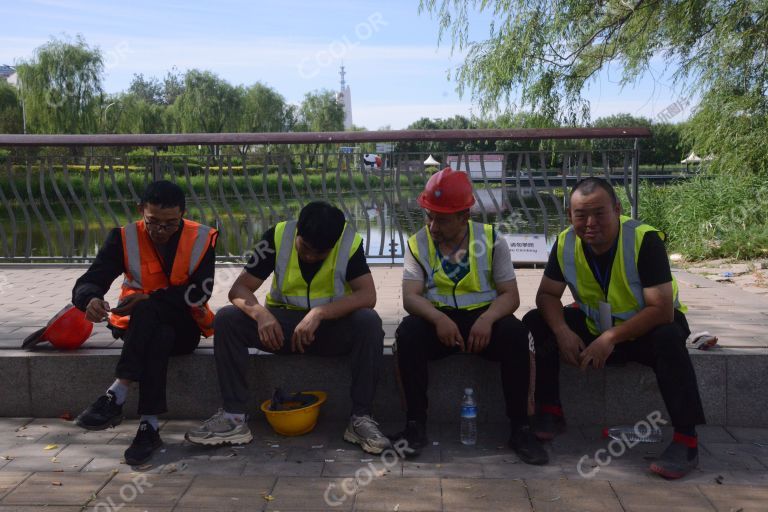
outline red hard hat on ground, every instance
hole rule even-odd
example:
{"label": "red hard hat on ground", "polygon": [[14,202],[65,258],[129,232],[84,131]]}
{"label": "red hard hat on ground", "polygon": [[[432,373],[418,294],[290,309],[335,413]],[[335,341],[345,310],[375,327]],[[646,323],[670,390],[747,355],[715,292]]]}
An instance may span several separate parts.
{"label": "red hard hat on ground", "polygon": [[93,323],[85,319],[85,313],[70,304],[63,308],[48,322],[47,326],[36,331],[30,335],[23,341],[22,348],[32,350],[38,343],[49,341],[54,347],[65,350],[72,350],[77,348],[87,340],[93,330]]}
{"label": "red hard hat on ground", "polygon": [[448,166],[430,177],[423,192],[417,197],[418,204],[423,208],[440,213],[453,213],[469,209],[475,202],[472,190],[472,185],[466,173],[461,171],[455,171]]}

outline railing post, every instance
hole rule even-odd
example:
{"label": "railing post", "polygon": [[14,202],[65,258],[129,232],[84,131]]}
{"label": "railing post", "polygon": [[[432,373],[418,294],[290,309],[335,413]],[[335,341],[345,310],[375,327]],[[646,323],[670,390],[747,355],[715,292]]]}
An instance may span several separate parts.
{"label": "railing post", "polygon": [[153,148],[152,165],[152,171],[153,181],[158,181],[162,179],[162,173],[159,164],[157,153],[157,147]]}
{"label": "railing post", "polygon": [[639,138],[634,138],[634,145],[632,173],[632,188],[631,211],[631,216],[634,220],[638,218],[639,191]]}

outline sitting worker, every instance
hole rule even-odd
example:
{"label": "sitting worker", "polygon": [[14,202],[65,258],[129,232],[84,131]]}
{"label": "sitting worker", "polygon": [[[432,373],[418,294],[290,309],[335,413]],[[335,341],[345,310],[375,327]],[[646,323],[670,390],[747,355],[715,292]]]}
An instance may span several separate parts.
{"label": "sitting worker", "polygon": [[408,314],[396,330],[396,355],[407,408],[406,429],[392,438],[405,439],[413,450],[417,450],[426,444],[428,361],[459,353],[478,354],[489,360],[500,362],[502,384],[511,431],[509,445],[525,463],[546,464],[549,457],[529,427],[528,406],[531,360],[528,329],[513,315],[520,302],[515,274],[507,244],[503,239],[497,240],[493,226],[470,221],[470,208],[474,203],[472,186],[466,173],[445,168],[430,178],[418,201],[426,213],[427,225],[409,239],[404,262],[403,285],[403,305]]}
{"label": "sitting worker", "polygon": [[[537,309],[530,311],[523,319],[535,338],[537,363],[536,386],[537,420],[533,429],[540,439],[552,439],[565,425],[559,397],[559,359],[585,370],[590,365],[596,368],[633,361],[649,366],[655,371],[659,388],[674,426],[673,442],[649,469],[667,478],[680,478],[696,467],[698,460],[697,440],[695,426],[705,422],[695,374],[685,343],[689,330],[685,315],[686,307],[678,300],[678,286],[671,273],[661,231],[621,215],[621,205],[612,186],[605,179],[590,177],[577,182],[570,194],[569,218],[572,226],[560,233],[553,247],[536,298]],[[567,285],[576,303],[564,309],[561,299]]]}
{"label": "sitting worker", "polygon": [[[142,219],[111,231],[91,266],[76,282],[73,292],[73,305],[86,312],[86,318],[94,323],[106,320],[115,338],[122,338],[123,345],[115,373],[116,379],[106,392],[76,418],[76,423],[85,429],[99,430],[118,425],[123,420],[122,410],[131,382],[139,382],[138,412],[141,416],[137,434],[125,454],[126,463],[132,465],[144,464],[162,443],[159,434],[158,415],[166,412],[166,382],[169,357],[191,353],[198,346],[201,335],[212,336],[214,315],[207,304],[213,285],[217,231],[209,227],[184,219],[185,199],[182,189],[169,181],[158,181],[150,184],[143,193],[139,207]],[[121,274],[125,274],[117,306],[113,308],[103,299],[112,283]]]}
{"label": "sitting worker", "polygon": [[[246,421],[248,395],[247,376],[250,365],[248,347],[278,354],[308,354],[322,356],[337,356],[351,353],[351,416],[344,435],[346,441],[360,445],[367,452],[377,454],[390,447],[389,439],[382,435],[372,416],[372,405],[383,359],[383,332],[381,319],[374,310],[376,295],[373,279],[366,261],[361,239],[352,225],[346,223],[343,212],[330,204],[318,201],[309,203],[300,211],[298,221],[281,222],[267,231],[229,292],[230,305],[223,308],[216,314],[214,350],[223,408],[198,428],[187,432],[186,439],[195,444],[214,446],[225,444],[236,445],[251,442],[252,436]],[[259,303],[253,294],[271,273],[274,277],[264,306]]]}

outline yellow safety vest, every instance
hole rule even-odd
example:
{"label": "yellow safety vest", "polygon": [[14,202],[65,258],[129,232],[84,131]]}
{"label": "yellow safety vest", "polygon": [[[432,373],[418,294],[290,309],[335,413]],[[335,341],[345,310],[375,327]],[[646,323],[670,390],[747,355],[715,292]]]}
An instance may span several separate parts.
{"label": "yellow safety vest", "polygon": [[[607,297],[598,281],[595,277],[586,258],[582,241],[575,233],[572,226],[560,233],[558,237],[557,257],[562,273],[571,292],[580,309],[586,314],[588,327],[591,333],[596,335],[600,334],[599,304],[604,301],[610,303],[614,326],[618,325],[632,317],[645,307],[642,287],[637,266],[637,259],[645,233],[656,232],[664,239],[664,234],[655,228],[625,216],[621,216],[616,253],[612,264]],[[688,308],[679,301],[677,281],[673,276],[672,280],[675,308],[684,314]]]}
{"label": "yellow safety vest", "polygon": [[304,280],[299,265],[298,255],[295,247],[296,221],[279,222],[275,228],[274,240],[276,251],[275,269],[271,287],[266,300],[269,306],[300,310],[307,310],[351,294],[351,289],[346,280],[346,271],[349,260],[361,245],[362,239],[349,224],[345,224],[344,230],[317,273],[309,284]]}
{"label": "yellow safety vest", "polygon": [[445,272],[429,231],[426,226],[408,239],[409,248],[426,273],[425,296],[437,307],[449,307],[458,309],[471,310],[489,305],[498,296],[492,274],[493,228],[491,225],[469,221],[469,252],[467,260],[470,266],[469,273],[456,284]]}

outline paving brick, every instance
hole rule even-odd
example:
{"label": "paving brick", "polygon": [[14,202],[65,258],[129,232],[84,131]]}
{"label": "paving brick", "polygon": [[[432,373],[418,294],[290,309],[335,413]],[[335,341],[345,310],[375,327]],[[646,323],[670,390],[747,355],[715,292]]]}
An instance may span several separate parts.
{"label": "paving brick", "polygon": [[30,476],[30,473],[24,472],[2,471],[0,474],[0,499],[2,499],[5,495]]}
{"label": "paving brick", "polygon": [[[110,481],[97,495],[95,501],[146,507],[155,506],[167,507],[175,505],[186,491],[193,479],[191,475],[165,475],[138,473],[127,474],[115,474]],[[89,476],[88,472],[81,476]]]}
{"label": "paving brick", "polygon": [[690,512],[706,511],[711,512],[712,508],[709,502],[696,485],[664,482],[659,480],[653,485],[638,482],[620,481],[610,483],[625,510],[636,512],[647,511],[670,510]]}
{"label": "paving brick", "polygon": [[739,427],[729,426],[724,429],[738,441],[742,443],[756,443],[768,447],[768,428],[762,427]]}
{"label": "paving brick", "polygon": [[352,508],[353,497],[345,495],[339,491],[337,495],[330,492],[336,490],[332,486],[329,491],[329,485],[338,485],[335,479],[323,478],[280,477],[273,489],[271,495],[274,499],[268,502],[265,510],[281,511],[290,510],[310,511],[317,510],[326,510],[330,508],[324,497],[335,499],[332,510],[348,510]]}
{"label": "paving brick", "polygon": [[184,495],[178,503],[178,508],[203,509],[207,508],[221,511],[250,510],[262,510],[266,504],[265,496],[271,495],[276,478],[272,476],[258,477],[254,476],[248,477],[232,477],[207,475],[196,477]]}
{"label": "paving brick", "polygon": [[473,478],[483,478],[483,464],[463,462],[431,463],[405,462],[403,465],[403,477],[434,477]]}
{"label": "paving brick", "polygon": [[32,475],[3,498],[0,502],[4,505],[84,505],[90,500],[92,495],[102,488],[112,475],[101,473],[61,473],[41,472]]}
{"label": "paving brick", "polygon": [[92,459],[91,457],[47,456],[26,456],[24,457],[18,457],[8,463],[4,470],[16,471],[45,472],[77,472],[82,470]]}
{"label": "paving brick", "polygon": [[318,461],[301,462],[289,461],[273,461],[265,462],[253,461],[248,461],[242,473],[244,475],[259,475],[263,476],[270,475],[277,475],[289,477],[320,477],[323,471],[324,466],[324,462]]}
{"label": "paving brick", "polygon": [[765,510],[768,502],[768,487],[725,486],[716,485],[699,485],[700,490],[719,511],[728,512],[739,510],[742,512],[761,512]]}
{"label": "paving brick", "polygon": [[390,512],[394,510],[423,511],[442,510],[442,504],[440,480],[436,478],[405,478],[401,479],[375,479],[367,486],[360,488],[355,498],[355,510],[364,511],[386,511]]}
{"label": "paving brick", "polygon": [[515,512],[527,512],[532,510],[525,485],[522,481],[510,481],[442,478],[441,482],[443,502],[443,511],[448,512],[484,512],[496,510],[501,510]]}
{"label": "paving brick", "polygon": [[526,479],[525,483],[534,509],[538,512],[569,512],[577,510],[581,512],[623,512],[621,505],[609,482],[594,480],[581,480],[577,481],[565,480],[548,480]]}

